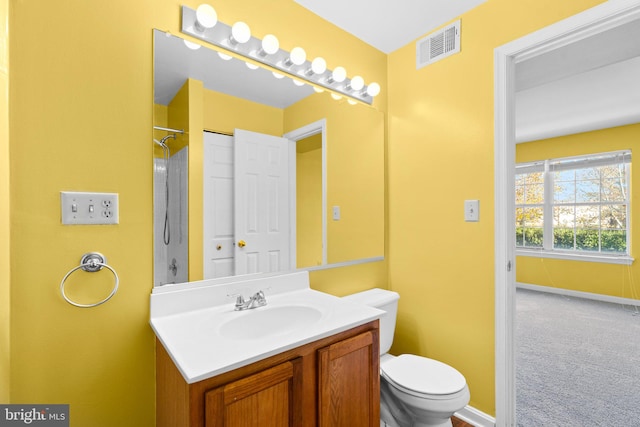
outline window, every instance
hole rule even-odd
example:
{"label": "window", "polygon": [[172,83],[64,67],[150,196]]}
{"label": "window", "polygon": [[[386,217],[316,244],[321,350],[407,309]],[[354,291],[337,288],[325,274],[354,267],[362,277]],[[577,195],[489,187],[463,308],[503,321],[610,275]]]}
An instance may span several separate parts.
{"label": "window", "polygon": [[516,245],[519,256],[535,249],[535,257],[542,252],[583,256],[618,257],[629,257],[630,167],[631,151],[617,152],[548,160],[516,165],[515,189]]}

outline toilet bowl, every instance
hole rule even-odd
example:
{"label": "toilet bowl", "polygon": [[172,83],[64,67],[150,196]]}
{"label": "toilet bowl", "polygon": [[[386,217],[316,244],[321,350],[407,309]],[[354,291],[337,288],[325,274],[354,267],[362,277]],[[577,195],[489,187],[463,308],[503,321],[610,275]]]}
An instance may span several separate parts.
{"label": "toilet bowl", "polygon": [[470,393],[464,376],[454,368],[439,361],[415,355],[407,354],[396,356],[388,354],[394,335],[399,295],[395,292],[379,289],[373,289],[343,297],[352,302],[372,306],[386,312],[380,320],[380,359],[381,419],[387,427],[452,427],[450,417],[469,403]]}

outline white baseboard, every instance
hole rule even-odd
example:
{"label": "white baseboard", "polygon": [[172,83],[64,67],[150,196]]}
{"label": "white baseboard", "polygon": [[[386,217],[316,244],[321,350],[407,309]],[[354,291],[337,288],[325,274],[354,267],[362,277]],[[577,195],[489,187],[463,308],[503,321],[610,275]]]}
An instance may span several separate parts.
{"label": "white baseboard", "polygon": [[466,407],[454,414],[455,417],[472,425],[476,427],[495,427],[495,418],[487,414],[482,412],[471,406],[467,405]]}
{"label": "white baseboard", "polygon": [[587,299],[625,305],[640,306],[640,300],[636,299],[620,297],[584,292],[545,286],[524,283],[516,282],[516,287],[518,288],[563,295]]}

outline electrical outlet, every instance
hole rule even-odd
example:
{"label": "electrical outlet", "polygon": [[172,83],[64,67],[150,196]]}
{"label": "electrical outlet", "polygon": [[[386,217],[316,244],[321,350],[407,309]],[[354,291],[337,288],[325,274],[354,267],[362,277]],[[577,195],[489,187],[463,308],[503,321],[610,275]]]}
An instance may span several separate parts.
{"label": "electrical outlet", "polygon": [[99,193],[77,192],[61,192],[61,210],[62,224],[69,225],[78,225],[83,224],[87,225],[102,224],[118,224],[118,193]]}

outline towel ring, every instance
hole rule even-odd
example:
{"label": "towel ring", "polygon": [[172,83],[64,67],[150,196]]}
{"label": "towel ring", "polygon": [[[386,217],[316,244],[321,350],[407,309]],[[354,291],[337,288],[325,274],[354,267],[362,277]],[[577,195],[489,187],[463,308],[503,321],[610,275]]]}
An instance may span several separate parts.
{"label": "towel ring", "polygon": [[[106,259],[102,254],[95,252],[91,252],[83,255],[80,262],[80,265],[70,270],[63,278],[60,284],[60,290],[63,297],[68,303],[77,307],[86,308],[94,307],[102,304],[108,301],[117,292],[119,284],[119,278],[115,270],[106,263]],[[74,301],[67,297],[65,291],[65,282],[74,272],[80,269],[92,273],[102,270],[103,268],[107,268],[113,273],[115,281],[114,287],[108,296],[104,299],[98,302],[91,304],[81,304]]]}

